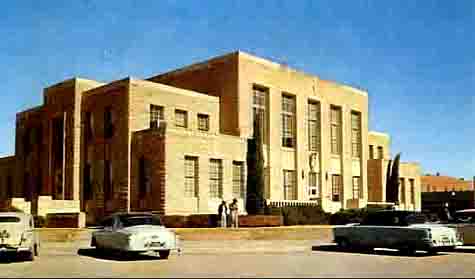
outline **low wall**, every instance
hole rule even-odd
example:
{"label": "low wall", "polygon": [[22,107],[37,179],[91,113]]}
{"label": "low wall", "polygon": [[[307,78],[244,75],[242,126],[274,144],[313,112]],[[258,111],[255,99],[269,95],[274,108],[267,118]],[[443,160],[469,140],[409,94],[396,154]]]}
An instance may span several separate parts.
{"label": "low wall", "polygon": [[85,213],[81,212],[79,213],[48,213],[46,216],[46,224],[45,224],[47,228],[84,228],[85,226],[85,218],[86,220]]}
{"label": "low wall", "polygon": [[[291,226],[287,227],[250,228],[230,229],[232,228],[170,228],[179,235],[182,240],[196,241],[217,240],[309,240],[332,242],[332,226]],[[35,230],[39,232],[40,241],[45,242],[74,242],[76,241],[89,242],[93,229],[64,229],[42,228]]]}

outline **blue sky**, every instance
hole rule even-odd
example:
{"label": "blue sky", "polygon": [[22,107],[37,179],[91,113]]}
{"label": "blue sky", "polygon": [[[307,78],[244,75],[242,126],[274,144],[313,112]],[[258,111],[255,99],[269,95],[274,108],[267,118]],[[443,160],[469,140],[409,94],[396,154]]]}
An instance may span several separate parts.
{"label": "blue sky", "polygon": [[0,10],[0,105],[0,155],[14,154],[15,113],[42,103],[42,88],[73,76],[108,81],[131,76],[143,78],[238,49],[288,64],[292,67],[329,79],[366,89],[370,97],[370,129],[391,133],[393,154],[401,150],[403,161],[420,161],[424,172],[433,172],[469,178],[475,174],[475,1],[415,1],[411,0],[385,1],[163,1],[17,1],[5,2]]}

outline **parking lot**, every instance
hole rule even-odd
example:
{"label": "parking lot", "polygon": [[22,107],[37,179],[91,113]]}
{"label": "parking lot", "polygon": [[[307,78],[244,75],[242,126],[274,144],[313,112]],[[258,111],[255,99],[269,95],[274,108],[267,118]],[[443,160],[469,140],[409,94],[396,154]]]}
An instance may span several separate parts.
{"label": "parking lot", "polygon": [[90,247],[86,241],[44,243],[40,256],[33,262],[10,261],[2,260],[0,265],[2,277],[197,277],[300,277],[304,276],[331,277],[467,277],[475,275],[475,249],[465,248],[449,253],[442,253],[432,256],[420,251],[413,256],[403,256],[398,251],[378,249],[371,253],[344,252],[327,243],[306,240],[304,241],[269,240],[257,241],[242,240],[214,241],[183,241],[183,254],[172,253],[168,260],[162,260],[157,256],[149,254],[131,258],[114,253],[100,254]]}

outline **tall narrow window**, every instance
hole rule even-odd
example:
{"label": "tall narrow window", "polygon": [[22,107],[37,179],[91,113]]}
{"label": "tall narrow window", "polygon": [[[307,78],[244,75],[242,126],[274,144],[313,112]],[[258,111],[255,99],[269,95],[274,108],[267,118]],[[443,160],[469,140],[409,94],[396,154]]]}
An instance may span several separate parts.
{"label": "tall narrow window", "polygon": [[296,179],[295,175],[295,171],[287,170],[283,170],[283,181],[284,199],[287,200],[292,200],[296,199],[295,187]]}
{"label": "tall narrow window", "polygon": [[369,147],[369,159],[375,159],[374,156],[374,147],[375,146],[371,145]]}
{"label": "tall narrow window", "polygon": [[188,197],[198,197],[199,192],[198,191],[198,157],[186,156],[185,157],[185,196]]}
{"label": "tall narrow window", "polygon": [[109,200],[112,199],[113,195],[113,191],[112,186],[113,188],[112,181],[112,169],[110,160],[105,160],[104,163],[104,196],[105,200]]}
{"label": "tall narrow window", "polygon": [[341,197],[342,183],[342,179],[340,175],[332,175],[332,201],[340,201]]}
{"label": "tall narrow window", "polygon": [[312,198],[319,198],[320,196],[320,177],[319,173],[315,172],[310,172],[309,175],[308,184],[309,182],[309,197]]}
{"label": "tall narrow window", "polygon": [[400,203],[405,203],[406,201],[405,181],[404,178],[400,178],[399,181],[399,190],[398,188],[399,194],[399,199]]}
{"label": "tall narrow window", "polygon": [[287,147],[295,147],[295,97],[284,94],[282,96],[282,110],[281,114],[282,118],[282,146]]}
{"label": "tall narrow window", "polygon": [[209,168],[209,193],[211,198],[222,198],[223,191],[222,178],[222,160],[216,159],[210,159]]}
{"label": "tall narrow window", "polygon": [[331,106],[330,111],[331,139],[331,153],[334,154],[341,154],[341,108],[335,106]]}
{"label": "tall narrow window", "polygon": [[352,149],[352,157],[356,158],[360,158],[361,156],[361,114],[358,112],[352,111],[351,114],[351,129]]}
{"label": "tall narrow window", "polygon": [[142,198],[146,197],[147,195],[151,194],[152,190],[152,175],[151,162],[142,156],[139,160],[139,197]]}
{"label": "tall narrow window", "polygon": [[309,101],[308,106],[308,146],[310,151],[315,152],[319,152],[320,144],[320,103],[316,102],[313,102]]}
{"label": "tall narrow window", "polygon": [[413,179],[409,179],[410,191],[410,196],[411,194],[410,200],[412,205],[413,204],[414,206],[415,202],[415,180]]}
{"label": "tall narrow window", "polygon": [[92,113],[90,112],[86,112],[85,115],[84,130],[84,134],[86,143],[88,143],[93,137],[93,130],[92,117]]}
{"label": "tall narrow window", "polygon": [[360,184],[361,186],[361,180],[359,176],[353,176],[352,181],[352,189],[353,199],[359,199],[361,194],[361,189]]}
{"label": "tall narrow window", "polygon": [[164,110],[162,106],[152,105],[151,103],[150,108],[150,128],[158,128],[160,120],[164,120]]}
{"label": "tall narrow window", "polygon": [[384,154],[383,147],[381,146],[379,146],[377,147],[378,151],[378,159],[384,159]]}
{"label": "tall narrow window", "polygon": [[188,126],[188,118],[187,111],[176,109],[175,112],[175,125],[176,127],[180,127],[187,128]]}
{"label": "tall narrow window", "polygon": [[233,161],[233,193],[234,197],[238,197],[243,198],[244,196],[245,189],[244,188],[244,179],[243,174],[244,176],[243,166],[244,166],[243,162],[239,162]]}
{"label": "tall narrow window", "polygon": [[252,121],[251,125],[253,128],[253,121],[259,121],[259,126],[261,130],[260,132],[262,139],[265,144],[268,143],[267,126],[268,119],[267,112],[267,101],[269,89],[255,85],[253,87],[253,93],[252,116]]}
{"label": "tall narrow window", "polygon": [[198,129],[201,131],[209,131],[209,115],[203,114],[198,114]]}
{"label": "tall narrow window", "polygon": [[106,138],[110,138],[113,136],[114,130],[112,116],[112,108],[113,107],[109,106],[105,108],[104,115],[104,137]]}
{"label": "tall narrow window", "polygon": [[92,190],[91,171],[91,165],[88,163],[86,163],[84,167],[84,171],[83,176],[84,174],[83,183],[84,187],[83,188],[83,192],[84,200],[91,200],[92,198]]}

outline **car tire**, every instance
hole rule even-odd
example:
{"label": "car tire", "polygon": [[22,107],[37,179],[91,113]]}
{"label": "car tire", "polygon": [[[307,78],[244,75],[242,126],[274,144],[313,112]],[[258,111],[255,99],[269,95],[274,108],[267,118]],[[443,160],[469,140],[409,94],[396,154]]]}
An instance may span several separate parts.
{"label": "car tire", "polygon": [[415,251],[416,253],[415,249],[406,247],[406,248],[399,249],[399,250],[402,254],[407,256],[411,256],[415,255]]}
{"label": "car tire", "polygon": [[34,261],[34,248],[32,247],[26,254],[26,261]]}
{"label": "car tire", "polygon": [[168,259],[168,258],[170,254],[170,250],[165,250],[157,252],[159,253],[159,257],[162,259]]}
{"label": "car tire", "polygon": [[432,249],[428,249],[427,252],[429,255],[437,255],[438,254],[438,250],[433,248]]}
{"label": "car tire", "polygon": [[351,246],[350,242],[345,238],[340,238],[336,240],[337,245],[340,249],[345,250],[349,250]]}

